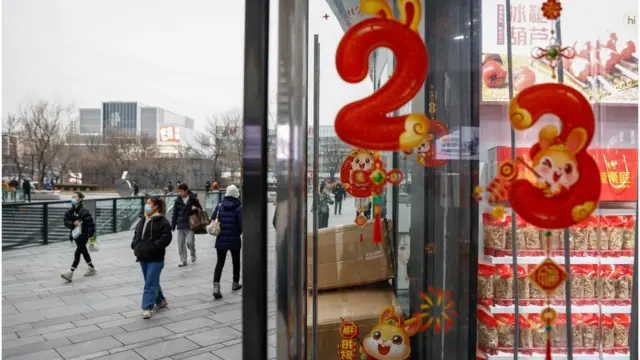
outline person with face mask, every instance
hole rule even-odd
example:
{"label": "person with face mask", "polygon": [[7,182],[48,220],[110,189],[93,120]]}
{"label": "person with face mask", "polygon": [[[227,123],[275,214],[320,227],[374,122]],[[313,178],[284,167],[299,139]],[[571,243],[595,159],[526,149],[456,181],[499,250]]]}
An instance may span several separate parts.
{"label": "person with face mask", "polygon": [[136,257],[136,261],[140,263],[143,276],[145,282],[142,300],[143,319],[149,319],[152,315],[151,311],[160,309],[166,307],[168,303],[162,292],[160,284],[160,277],[164,264],[166,249],[172,241],[171,225],[165,216],[166,212],[166,204],[160,197],[151,197],[146,200],[144,211],[144,218],[140,220],[135,230],[131,247]]}
{"label": "person with face mask", "polygon": [[[81,192],[75,192],[72,196],[71,202],[72,206],[65,214],[64,219],[64,226],[71,230],[70,235],[70,240],[75,241],[76,249],[74,256],[74,260],[69,271],[62,273],[61,277],[71,283],[74,272],[79,264],[81,254],[89,267],[84,276],[91,276],[97,273],[90,256],[87,246],[89,239],[95,236],[95,224],[91,214],[82,204],[84,196]],[[74,237],[74,231],[78,227],[81,232]]]}
{"label": "person with face mask", "polygon": [[171,229],[173,231],[177,230],[177,238],[180,261],[179,267],[183,267],[187,265],[187,247],[191,254],[191,261],[193,264],[196,260],[195,238],[194,231],[190,230],[189,221],[189,217],[199,209],[202,211],[202,207],[195,194],[189,191],[187,184],[181,183],[177,188],[178,196],[175,201],[172,214]]}

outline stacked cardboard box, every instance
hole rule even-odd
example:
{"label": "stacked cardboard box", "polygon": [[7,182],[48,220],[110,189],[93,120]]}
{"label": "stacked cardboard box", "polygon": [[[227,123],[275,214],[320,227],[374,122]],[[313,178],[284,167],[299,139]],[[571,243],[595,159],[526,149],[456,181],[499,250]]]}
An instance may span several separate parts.
{"label": "stacked cardboard box", "polygon": [[[390,236],[392,232],[392,225],[390,221],[384,220],[382,224],[383,232],[383,243],[373,244],[373,221],[361,228],[354,224],[345,225],[319,230],[318,243],[318,359],[337,359],[337,347],[341,340],[340,327],[342,319],[353,322],[359,326],[360,330],[358,337],[361,341],[378,322],[381,311],[388,307],[393,307],[398,316],[402,316],[402,309],[389,283],[394,274]],[[308,284],[311,290],[313,263],[312,233],[308,233]],[[309,357],[311,356],[312,322],[312,296],[308,296],[308,329],[307,336]]]}

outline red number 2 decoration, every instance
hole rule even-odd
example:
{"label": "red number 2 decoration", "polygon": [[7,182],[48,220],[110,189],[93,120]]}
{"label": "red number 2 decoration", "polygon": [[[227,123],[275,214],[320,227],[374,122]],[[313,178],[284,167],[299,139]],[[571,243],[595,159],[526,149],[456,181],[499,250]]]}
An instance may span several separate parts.
{"label": "red number 2 decoration", "polygon": [[586,151],[594,135],[595,121],[590,104],[579,91],[563,84],[550,83],[533,86],[522,91],[511,100],[509,107],[509,116],[512,127],[517,130],[524,130],[530,128],[545,114],[550,113],[559,117],[562,125],[561,132],[555,125],[547,125],[539,131],[539,141],[529,150],[532,161],[530,168],[537,178],[535,182],[525,179],[514,180],[509,187],[509,201],[515,212],[527,222],[540,228],[553,229],[565,228],[583,221],[597,208],[601,192],[600,173],[596,162]]}
{"label": "red number 2 decoration", "polygon": [[423,86],[428,70],[428,55],[425,45],[418,32],[422,11],[420,0],[400,0],[398,5],[401,13],[401,19],[395,19],[389,5],[383,0],[361,0],[360,8],[363,13],[374,14],[378,17],[364,20],[349,28],[344,35],[337,49],[336,56],[337,70],[342,79],[350,83],[358,83],[367,76],[369,55],[377,48],[384,47],[392,49],[397,61],[397,66],[391,78],[377,91],[370,96],[347,105],[340,110],[336,118],[335,125],[336,132],[340,139],[356,148],[385,151],[409,150],[419,145],[428,134],[429,122],[425,114],[415,113],[392,117],[386,116],[410,101]]}

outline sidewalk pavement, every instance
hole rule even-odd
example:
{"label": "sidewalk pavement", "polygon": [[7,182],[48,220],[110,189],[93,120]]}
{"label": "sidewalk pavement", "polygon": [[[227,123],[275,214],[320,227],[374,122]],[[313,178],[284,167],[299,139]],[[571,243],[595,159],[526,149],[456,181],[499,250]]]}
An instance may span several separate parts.
{"label": "sidewalk pavement", "polygon": [[[242,349],[242,291],[231,292],[232,272],[231,259],[227,259],[221,283],[224,298],[215,302],[212,296],[212,280],[216,257],[213,238],[207,235],[196,235],[197,262],[184,268],[178,268],[179,259],[175,237],[168,249],[160,284],[170,306],[155,313],[151,320],[142,320],[140,306],[143,287],[141,272],[130,247],[132,232],[100,236],[101,251],[90,254],[98,272],[97,276],[85,278],[86,265],[82,259],[72,283],[64,283],[59,274],[70,267],[76,247],[66,242],[2,252],[2,322],[3,330],[2,359],[97,359],[124,360],[157,359],[232,360],[241,359]],[[268,205],[269,242],[268,297],[269,315],[268,326],[270,358],[275,360],[275,230],[270,227],[274,206]],[[353,202],[347,199],[342,215],[330,216],[330,225],[351,223],[355,217]],[[251,239],[244,238],[244,246],[251,246]],[[311,226],[311,213],[307,222]]]}

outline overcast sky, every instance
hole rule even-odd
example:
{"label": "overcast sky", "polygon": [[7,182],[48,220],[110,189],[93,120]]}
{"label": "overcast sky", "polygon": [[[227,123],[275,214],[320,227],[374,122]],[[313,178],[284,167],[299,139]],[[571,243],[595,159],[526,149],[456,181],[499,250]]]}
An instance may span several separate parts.
{"label": "overcast sky", "polygon": [[[135,101],[164,108],[178,114],[195,118],[197,125],[204,126],[207,116],[233,108],[241,108],[243,89],[244,0],[2,0],[2,115],[13,112],[25,99],[47,99],[66,104],[72,103],[77,107],[99,107],[102,101]],[[321,67],[321,124],[332,124],[338,110],[348,102],[369,95],[372,85],[368,79],[355,86],[342,81],[335,70],[335,50],[343,32],[325,0],[310,0],[310,48],[313,49],[313,33],[319,33],[322,46]],[[270,94],[276,95],[276,71],[275,67],[277,26],[277,8],[272,8]],[[312,90],[313,77],[310,71],[309,85]],[[312,103],[310,99],[308,112],[312,115]],[[322,17],[325,13],[331,15],[327,21]],[[277,1],[271,1],[273,7],[277,7]],[[275,97],[272,105],[275,112]]]}

